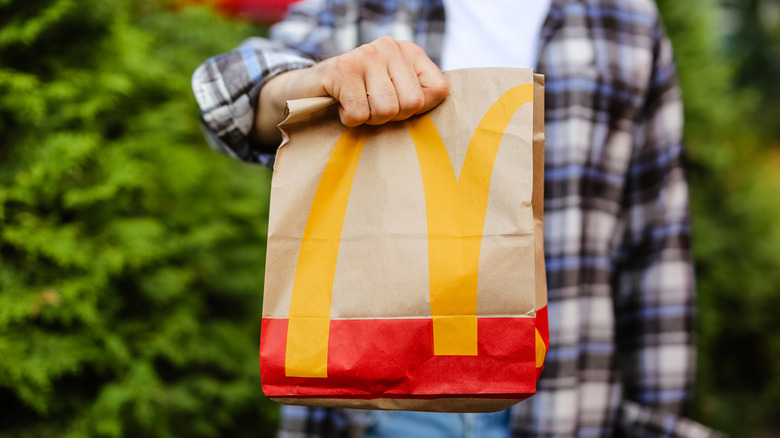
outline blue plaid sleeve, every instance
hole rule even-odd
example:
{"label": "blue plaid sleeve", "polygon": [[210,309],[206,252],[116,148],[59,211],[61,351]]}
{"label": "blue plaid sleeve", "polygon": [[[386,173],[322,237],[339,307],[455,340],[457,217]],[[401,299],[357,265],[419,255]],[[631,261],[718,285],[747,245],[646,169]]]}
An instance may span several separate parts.
{"label": "blue plaid sleeve", "polygon": [[670,43],[658,24],[654,33],[654,62],[643,110],[634,135],[634,146],[626,177],[624,217],[625,231],[621,252],[616,289],[617,340],[622,352],[625,397],[639,405],[674,414],[680,414],[690,394],[695,365],[695,349],[693,336],[694,298],[694,281],[690,248],[690,230],[688,208],[688,189],[683,170],[682,123],[682,108]]}
{"label": "blue plaid sleeve", "polygon": [[332,19],[324,6],[326,0],[311,0],[293,5],[285,21],[274,26],[271,31],[271,40],[256,37],[248,39],[233,51],[209,59],[194,72],[192,79],[192,88],[201,112],[202,125],[207,139],[215,149],[241,160],[272,166],[275,155],[275,146],[255,144],[251,135],[256,115],[257,103],[261,88],[268,80],[286,71],[310,66],[327,51]]}

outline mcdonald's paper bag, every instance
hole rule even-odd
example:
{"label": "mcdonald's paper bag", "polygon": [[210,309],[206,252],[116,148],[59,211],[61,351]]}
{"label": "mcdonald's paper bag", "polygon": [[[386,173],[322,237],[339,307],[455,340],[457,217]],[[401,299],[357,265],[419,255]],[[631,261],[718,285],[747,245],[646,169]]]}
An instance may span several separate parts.
{"label": "mcdonald's paper bag", "polygon": [[344,127],[338,120],[337,105],[329,98],[288,101],[288,117],[280,126],[286,138],[278,152],[272,183],[265,290],[260,351],[262,386],[266,395],[282,403],[367,408],[467,412],[501,410],[533,394],[548,346],[542,227],[543,173],[543,78],[526,69],[470,69],[447,72],[452,92],[436,109],[405,121],[378,126]]}

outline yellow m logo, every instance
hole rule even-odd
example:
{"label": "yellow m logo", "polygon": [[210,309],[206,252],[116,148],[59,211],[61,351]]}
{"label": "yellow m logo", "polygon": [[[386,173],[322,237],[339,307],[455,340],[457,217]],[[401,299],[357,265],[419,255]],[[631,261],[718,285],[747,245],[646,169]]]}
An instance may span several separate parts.
{"label": "yellow m logo", "polygon": [[[470,141],[459,179],[455,174],[444,144],[430,117],[424,115],[405,122],[414,142],[422,174],[427,215],[430,297],[435,355],[477,355],[477,291],[479,256],[486,215],[492,171],[503,135],[515,112],[522,106],[533,101],[533,83],[518,85],[504,93],[489,109],[480,122]],[[296,269],[289,314],[286,346],[285,371],[288,377],[327,377],[327,360],[332,289],[341,234],[352,184],[366,137],[365,127],[344,129],[331,154],[316,191],[304,232]]]}

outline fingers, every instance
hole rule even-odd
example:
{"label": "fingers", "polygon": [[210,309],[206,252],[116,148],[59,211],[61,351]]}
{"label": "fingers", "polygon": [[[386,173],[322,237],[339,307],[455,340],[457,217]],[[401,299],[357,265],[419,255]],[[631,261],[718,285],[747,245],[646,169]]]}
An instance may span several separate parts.
{"label": "fingers", "polygon": [[395,40],[389,37],[384,37],[345,54],[324,62],[319,69],[323,93],[335,97],[340,103],[339,111],[342,123],[348,126],[356,126],[364,123],[374,125],[405,119],[435,107],[446,97],[449,89],[443,74],[421,49],[412,42]]}
{"label": "fingers", "polygon": [[365,123],[372,125],[376,125],[383,124],[395,118],[401,109],[398,95],[393,82],[385,71],[367,75],[366,80],[366,86],[370,115],[368,119]]}
{"label": "fingers", "polygon": [[[404,53],[403,62],[391,63],[388,67],[388,73],[396,91],[398,102],[398,112],[392,119],[393,121],[404,120],[421,111],[425,104],[425,96],[416,71],[406,55]],[[439,69],[431,61],[434,68]]]}
{"label": "fingers", "polygon": [[417,77],[423,96],[423,105],[414,114],[419,114],[428,111],[436,106],[444,100],[449,93],[449,84],[439,68],[430,59],[420,47],[415,44],[408,41],[402,41],[401,44],[404,50],[405,56],[416,73]]}
{"label": "fingers", "polygon": [[365,82],[362,75],[354,74],[350,74],[345,77],[344,83],[339,85],[339,91],[335,96],[339,101],[340,105],[339,110],[340,118],[343,124],[351,127],[366,123],[370,118],[371,114]]}

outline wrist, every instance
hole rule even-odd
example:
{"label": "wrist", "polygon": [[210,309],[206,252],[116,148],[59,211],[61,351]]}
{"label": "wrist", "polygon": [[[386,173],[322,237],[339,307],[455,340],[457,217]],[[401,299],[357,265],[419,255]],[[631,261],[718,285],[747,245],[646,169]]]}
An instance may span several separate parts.
{"label": "wrist", "polygon": [[290,87],[290,76],[294,76],[300,70],[292,70],[280,74],[272,78],[262,87],[256,109],[255,123],[253,133],[255,140],[261,143],[278,143],[282,138],[277,126],[283,119],[286,102],[296,98],[294,95],[294,87]]}

